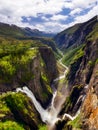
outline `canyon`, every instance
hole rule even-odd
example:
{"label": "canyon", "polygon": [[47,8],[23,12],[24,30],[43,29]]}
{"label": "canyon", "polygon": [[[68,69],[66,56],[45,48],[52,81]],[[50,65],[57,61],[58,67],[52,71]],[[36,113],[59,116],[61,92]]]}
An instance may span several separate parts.
{"label": "canyon", "polygon": [[[7,129],[20,130],[82,130],[98,130],[98,26],[97,15],[91,19],[84,23],[78,24],[59,33],[52,38],[46,38],[42,36],[34,37],[34,30],[30,31],[30,29],[22,29],[16,26],[11,26],[4,24],[0,24],[1,29],[0,36],[0,129],[9,130]],[[8,30],[12,30],[9,35]],[[17,35],[18,33],[21,34],[21,37]],[[7,27],[6,33],[4,31]],[[15,29],[17,33],[15,35]]]}

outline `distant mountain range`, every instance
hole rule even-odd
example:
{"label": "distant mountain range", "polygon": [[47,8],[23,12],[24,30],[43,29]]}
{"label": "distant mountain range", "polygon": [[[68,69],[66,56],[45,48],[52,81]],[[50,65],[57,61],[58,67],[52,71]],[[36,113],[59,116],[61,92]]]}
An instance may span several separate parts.
{"label": "distant mountain range", "polygon": [[55,34],[48,32],[50,33],[42,32],[44,31],[40,31],[37,29],[32,29],[28,27],[24,28],[19,27],[15,25],[11,25],[3,23],[0,23],[0,35],[5,35],[9,36],[13,37],[11,36],[19,38],[24,37],[50,37],[48,38],[53,37],[54,37]]}

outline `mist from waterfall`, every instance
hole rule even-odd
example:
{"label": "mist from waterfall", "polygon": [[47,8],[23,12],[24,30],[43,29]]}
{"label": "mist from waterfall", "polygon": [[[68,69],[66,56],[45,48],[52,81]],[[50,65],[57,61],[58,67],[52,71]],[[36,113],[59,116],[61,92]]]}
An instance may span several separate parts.
{"label": "mist from waterfall", "polygon": [[18,91],[25,93],[29,98],[30,96],[30,98],[32,101],[36,109],[39,113],[43,122],[49,125],[54,125],[57,120],[59,120],[59,118],[57,118],[57,116],[58,112],[56,110],[54,106],[54,100],[56,96],[57,92],[57,91],[54,92],[51,104],[47,109],[44,109],[36,99],[34,95],[27,87],[23,87],[23,89],[19,88],[16,89],[17,92],[20,92]]}
{"label": "mist from waterfall", "polygon": [[[51,102],[51,103],[48,107],[47,109],[44,109],[41,105],[36,99],[32,91],[27,88],[29,87],[24,86],[26,87],[21,88],[17,88],[16,91],[18,92],[22,92],[26,94],[32,101],[36,109],[39,113],[43,122],[47,124],[49,126],[49,130],[52,129],[50,130],[54,129],[55,125],[56,122],[60,120],[61,120],[61,121],[65,119],[65,117],[70,118],[68,119],[73,120],[79,115],[80,111],[80,107],[79,109],[75,115],[76,116],[72,116],[66,113],[65,112],[63,116],[59,118],[58,115],[61,109],[62,105],[63,104],[65,100],[65,96],[62,98],[56,107],[55,107],[54,103],[55,105],[55,99],[57,95],[57,90],[54,91],[53,96]],[[83,95],[81,95],[77,101],[76,105],[81,99],[82,101],[83,102],[85,98],[85,94]],[[87,89],[88,87],[88,85],[87,85],[83,88]],[[58,80],[59,80],[59,78],[55,79]],[[65,73],[64,74],[65,76]]]}
{"label": "mist from waterfall", "polygon": [[[17,88],[16,91],[18,92],[22,92],[26,94],[32,101],[36,109],[39,113],[43,122],[47,124],[49,126],[49,130],[51,129],[52,130],[54,129],[55,125],[56,122],[60,120],[63,121],[65,118],[66,117],[70,119],[70,120],[74,120],[80,113],[80,108],[75,115],[75,116],[72,117],[72,116],[66,113],[65,112],[62,118],[58,118],[58,115],[61,109],[62,103],[58,105],[60,106],[57,108],[55,108],[54,103],[55,99],[57,95],[57,91],[54,92],[53,95],[51,103],[47,109],[44,109],[41,105],[36,99],[34,95],[31,90],[29,90],[26,86],[22,88]],[[83,101],[85,96],[85,94],[82,98]]]}

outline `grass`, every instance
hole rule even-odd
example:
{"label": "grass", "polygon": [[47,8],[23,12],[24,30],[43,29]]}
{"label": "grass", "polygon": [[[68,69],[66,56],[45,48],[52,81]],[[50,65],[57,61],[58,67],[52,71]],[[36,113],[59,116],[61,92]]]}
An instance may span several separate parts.
{"label": "grass", "polygon": [[4,99],[3,101],[4,96],[5,98],[5,94],[2,95],[0,95],[0,118],[2,118],[6,116],[6,114],[10,113],[10,110],[7,105]]}
{"label": "grass", "polygon": [[[6,93],[5,93],[1,95],[0,96],[0,122],[1,120],[0,125],[0,130],[14,130],[14,126],[15,128],[15,130],[24,130],[22,126],[25,126],[24,119],[26,122],[26,124],[29,120],[36,125],[38,123],[39,123],[38,115],[35,109],[31,103],[30,99],[25,95],[21,93],[16,93],[8,92]],[[22,119],[21,117],[22,115]],[[29,125],[28,123],[27,125]]]}
{"label": "grass", "polygon": [[[1,54],[0,63],[0,76],[1,80],[0,81],[3,82],[11,82],[11,80],[13,77],[21,67],[25,69],[27,65],[32,59],[33,57],[37,55],[38,51],[36,48],[34,49],[25,48],[23,44],[19,43],[21,44],[14,46],[16,45],[12,45],[8,44],[10,45],[7,44],[7,48],[6,48],[1,45],[1,51],[0,56]],[[27,73],[25,74],[29,77],[26,79],[30,79],[28,78],[33,77],[33,75],[31,74],[27,74]],[[6,53],[5,55],[5,51],[3,50],[7,49]],[[14,48],[12,50],[12,47],[16,47]]]}
{"label": "grass", "polygon": [[79,115],[72,121],[70,121],[66,124],[72,126],[72,128],[76,128],[78,130],[82,129],[81,128],[81,116]]}
{"label": "grass", "polygon": [[73,34],[78,28],[79,28],[80,24],[76,24],[76,25],[65,30],[60,33],[59,32],[59,36],[61,36],[65,34],[65,33],[69,35]]}
{"label": "grass", "polygon": [[4,122],[0,122],[0,130],[26,130],[22,127],[24,126],[16,122],[12,121],[6,121]]}
{"label": "grass", "polygon": [[[73,59],[76,59],[75,55],[77,56],[77,53],[79,57],[80,54],[78,54],[78,51],[82,49],[81,48],[84,46],[82,45],[81,45],[75,48],[71,48],[67,49],[62,60],[63,64],[66,64],[64,65],[69,66],[73,60]],[[74,57],[75,57],[75,58],[74,58]]]}
{"label": "grass", "polygon": [[92,32],[91,30],[91,32],[87,37],[88,40],[92,40],[93,41],[97,39],[98,39],[98,22],[94,25],[93,30]]}
{"label": "grass", "polygon": [[39,128],[39,130],[47,130],[46,125],[40,125]]}
{"label": "grass", "polygon": [[75,62],[76,61],[84,55],[84,52],[83,47],[79,49],[76,53],[76,54],[73,59],[71,63]]}
{"label": "grass", "polygon": [[[7,119],[7,117],[5,116],[10,115],[8,116],[12,115],[11,111],[6,102],[5,98],[6,98],[12,93],[10,92],[6,93],[5,93],[1,95],[0,96],[0,130],[24,130],[23,125],[19,123],[12,120]],[[12,107],[18,107],[14,104],[13,103],[14,106]],[[17,105],[20,105],[20,103],[18,104],[17,102]],[[12,100],[9,101],[12,102]],[[12,95],[14,96],[13,93]],[[20,99],[21,101],[21,98]]]}

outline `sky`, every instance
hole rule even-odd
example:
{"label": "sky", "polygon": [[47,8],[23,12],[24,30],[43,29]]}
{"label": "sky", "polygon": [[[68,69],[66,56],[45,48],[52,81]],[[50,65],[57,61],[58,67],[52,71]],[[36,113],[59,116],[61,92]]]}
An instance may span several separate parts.
{"label": "sky", "polygon": [[0,0],[0,22],[11,24],[14,24],[21,27],[29,27],[32,29],[39,29],[40,31],[51,32],[56,33],[61,31],[75,24],[84,22],[90,19],[96,15],[98,15],[98,0]]}

